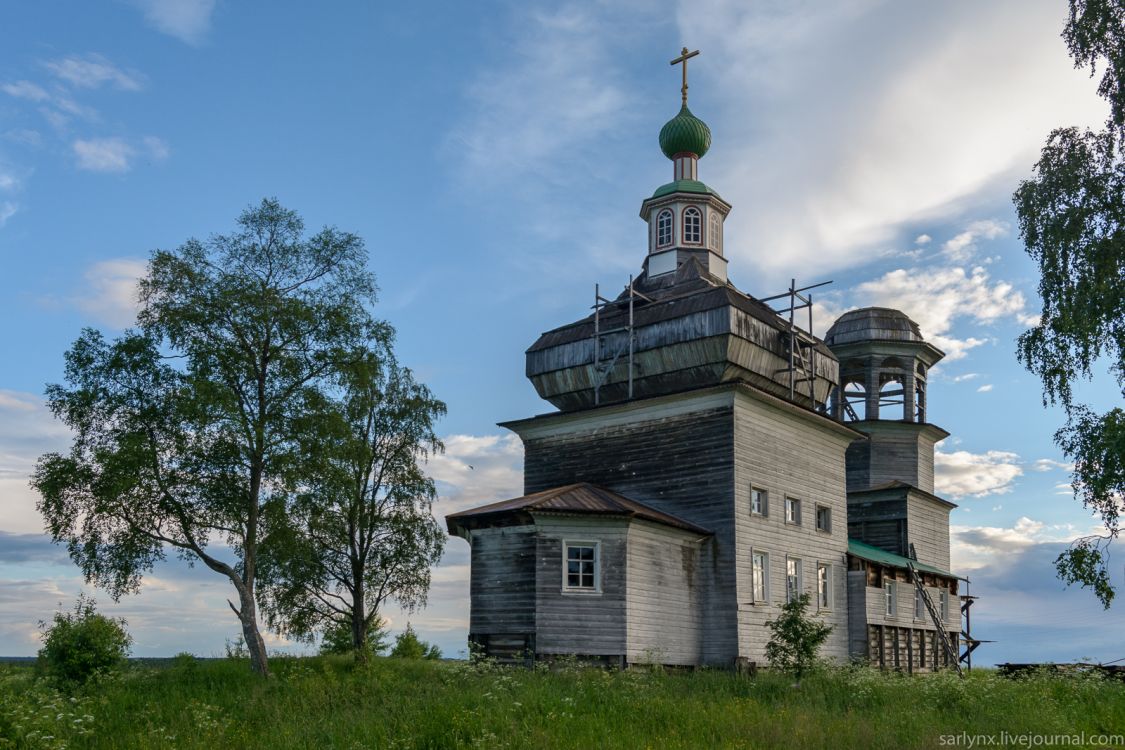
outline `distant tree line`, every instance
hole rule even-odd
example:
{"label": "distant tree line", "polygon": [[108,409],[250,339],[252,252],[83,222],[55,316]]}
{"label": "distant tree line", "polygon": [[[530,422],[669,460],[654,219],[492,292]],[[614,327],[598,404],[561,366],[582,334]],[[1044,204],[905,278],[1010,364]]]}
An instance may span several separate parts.
{"label": "distant tree line", "polygon": [[259,607],[272,628],[295,639],[312,640],[321,632],[338,641],[345,634],[359,660],[379,644],[381,606],[392,598],[409,610],[426,604],[431,566],[439,560],[446,537],[429,511],[437,493],[422,465],[443,447],[434,429],[446,406],[394,359],[392,327],[374,316],[376,285],[361,238],[329,227],[307,237],[300,217],[271,198],[243,212],[233,233],[153,252],[140,285],[137,324],[112,341],[86,328],[65,355],[65,383],[47,387],[50,410],[74,431],[70,452],[42,455],[31,483],[41,493],[38,507],[54,540],[65,544],[87,579],[117,597],[138,590],[143,575],[171,552],[190,564],[199,563],[229,580],[236,595],[227,601],[239,622],[254,671],[268,675],[267,653],[259,628]]}

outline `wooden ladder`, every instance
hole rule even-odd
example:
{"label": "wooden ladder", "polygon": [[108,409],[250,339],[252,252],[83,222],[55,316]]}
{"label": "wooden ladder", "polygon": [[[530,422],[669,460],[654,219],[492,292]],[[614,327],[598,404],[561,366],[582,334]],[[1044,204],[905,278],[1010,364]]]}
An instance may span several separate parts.
{"label": "wooden ladder", "polygon": [[959,677],[964,677],[959,658],[950,641],[943,622],[940,617],[923,585],[920,577],[912,562],[908,562],[908,568],[917,593],[921,598],[936,628],[937,634],[949,662],[953,665]]}

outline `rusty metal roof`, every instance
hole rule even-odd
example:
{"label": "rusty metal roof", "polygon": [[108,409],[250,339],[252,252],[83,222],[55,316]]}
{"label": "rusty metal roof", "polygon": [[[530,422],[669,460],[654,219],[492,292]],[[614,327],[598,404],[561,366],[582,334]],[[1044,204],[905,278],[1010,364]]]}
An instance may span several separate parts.
{"label": "rusty metal roof", "polygon": [[464,525],[462,521],[522,512],[568,513],[622,516],[647,520],[704,535],[711,535],[711,531],[602,487],[583,482],[563,486],[462,511],[446,516],[447,525],[453,534],[454,527]]}

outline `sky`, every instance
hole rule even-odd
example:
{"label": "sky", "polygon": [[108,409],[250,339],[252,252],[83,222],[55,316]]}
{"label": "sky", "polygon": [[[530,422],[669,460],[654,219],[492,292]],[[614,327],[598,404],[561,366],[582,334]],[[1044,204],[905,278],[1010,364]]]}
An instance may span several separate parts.
{"label": "sky", "polygon": [[[44,532],[27,479],[39,454],[68,446],[68,432],[44,408],[44,386],[62,380],[63,354],[85,325],[115,336],[134,319],[135,283],[150,252],[232,230],[240,211],[270,195],[301,214],[311,231],[330,224],[364,237],[381,290],[377,313],[396,326],[398,357],[449,406],[440,428],[447,450],[428,464],[440,491],[436,515],[522,494],[522,445],[495,423],[550,411],[525,378],[523,352],[541,332],[586,315],[597,283],[616,290],[641,268],[646,243],[639,202],[672,177],[656,135],[679,106],[679,70],[667,64],[685,45],[703,52],[689,64],[691,107],[714,133],[699,176],[734,206],[725,231],[731,281],[753,296],[770,296],[790,283],[834,282],[815,296],[818,333],[847,309],[875,304],[903,309],[947,356],[930,377],[929,417],[952,434],[937,452],[937,491],[960,505],[951,515],[953,568],[972,580],[974,634],[986,640],[977,662],[1122,658],[1123,605],[1105,612],[1088,591],[1064,588],[1051,563],[1068,542],[1098,525],[1071,494],[1068,466],[1051,439],[1063,416],[1042,404],[1039,383],[1016,362],[1014,340],[1038,315],[1037,269],[1023,251],[1010,198],[1053,127],[1100,124],[1107,112],[1087,71],[1074,70],[1059,35],[1067,13],[1065,0],[955,0],[939,3],[706,0],[593,2],[235,3],[228,0],[108,0],[8,4],[0,32],[0,655],[34,655],[39,623],[85,590],[77,569]],[[113,603],[105,592],[91,591],[106,611],[128,619],[136,655],[220,654],[239,629],[224,600],[234,592],[218,575],[172,558],[147,576],[142,592]],[[410,624],[451,657],[464,652],[468,621],[468,545],[454,537],[434,573],[428,607],[418,612],[387,611],[393,633]],[[1079,397],[1105,408],[1115,396],[1104,369]],[[303,649],[271,633],[272,650]]]}

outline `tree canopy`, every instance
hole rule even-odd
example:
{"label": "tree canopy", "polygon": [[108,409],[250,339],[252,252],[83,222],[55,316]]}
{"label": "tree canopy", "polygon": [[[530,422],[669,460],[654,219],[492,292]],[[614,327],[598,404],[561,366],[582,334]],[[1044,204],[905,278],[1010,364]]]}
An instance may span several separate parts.
{"label": "tree canopy", "polygon": [[40,494],[39,508],[54,539],[64,543],[88,580],[106,588],[114,598],[138,589],[142,575],[171,550],[190,563],[200,563],[231,581],[238,603],[228,602],[240,621],[254,670],[268,673],[265,647],[257,625],[256,590],[267,507],[288,501],[301,483],[302,451],[319,425],[313,407],[323,389],[334,387],[341,367],[360,360],[374,342],[389,341],[390,329],[371,318],[376,288],[361,238],[329,227],[307,237],[299,215],[270,198],[241,214],[236,231],[201,242],[193,239],[173,251],[155,250],[140,285],[138,325],[112,341],[87,328],[66,354],[65,384],[49,385],[46,396],[52,412],[75,432],[69,454],[50,453],[40,458],[32,483]]}
{"label": "tree canopy", "polygon": [[425,603],[430,583],[430,567],[440,559],[446,535],[430,512],[437,491],[421,466],[431,453],[443,448],[434,431],[435,421],[445,413],[445,405],[394,360],[388,351],[371,350],[340,371],[335,394],[318,394],[315,423],[304,434],[304,447],[297,473],[304,483],[290,503],[275,504],[266,527],[262,604],[272,627],[298,639],[312,639],[317,632],[348,628],[357,660],[368,656],[368,632],[379,620],[382,604],[392,598],[409,611]]}
{"label": "tree canopy", "polygon": [[1068,422],[1055,434],[1056,443],[1074,463],[1072,482],[1077,497],[1100,518],[1106,533],[1081,537],[1055,561],[1061,579],[1090,587],[1105,607],[1109,607],[1115,592],[1108,575],[1108,546],[1119,533],[1120,512],[1125,495],[1125,411],[1116,406],[1102,412],[1075,400],[1075,384],[1093,377],[1095,368],[1105,363],[1125,400],[1125,162],[1122,151],[1125,146],[1125,7],[1117,0],[1069,0],[1070,15],[1062,35],[1077,66],[1103,71],[1097,92],[1111,104],[1105,130],[1098,132],[1068,126],[1052,131],[1031,178],[1021,183],[1014,196],[1022,239],[1040,271],[1039,294],[1044,308],[1039,324],[1018,338],[1018,359],[1043,382],[1044,403],[1062,405]]}

